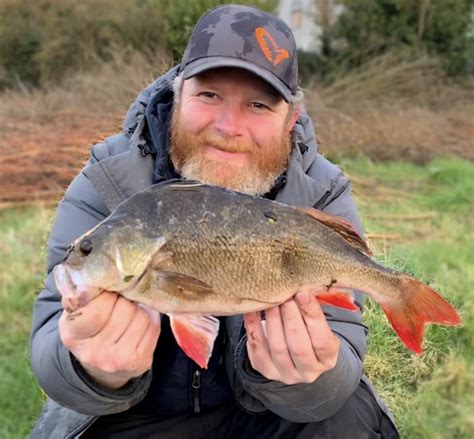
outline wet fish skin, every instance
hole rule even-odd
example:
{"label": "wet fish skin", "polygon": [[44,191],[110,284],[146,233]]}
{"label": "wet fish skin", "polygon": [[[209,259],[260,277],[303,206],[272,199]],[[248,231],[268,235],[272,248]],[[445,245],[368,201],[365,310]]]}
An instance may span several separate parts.
{"label": "wet fish skin", "polygon": [[[344,220],[311,209],[297,208],[215,187],[189,182],[170,182],[150,187],[121,204],[110,216],[89,233],[75,241],[68,258],[58,270],[58,288],[71,296],[80,297],[79,304],[85,303],[105,288],[169,314],[231,315],[264,309],[284,302],[302,288],[310,288],[325,299],[321,302],[352,308],[350,300],[341,298],[340,293],[355,289],[365,292],[381,304],[395,330],[410,349],[420,353],[425,322],[433,322],[448,325],[460,324],[460,319],[456,312],[441,296],[419,281],[409,276],[381,266],[373,261],[365,244]],[[92,249],[89,253],[80,250],[86,238]]]}

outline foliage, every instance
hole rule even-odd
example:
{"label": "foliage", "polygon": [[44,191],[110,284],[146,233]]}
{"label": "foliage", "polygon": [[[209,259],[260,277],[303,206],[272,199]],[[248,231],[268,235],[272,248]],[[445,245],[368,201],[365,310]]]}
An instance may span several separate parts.
{"label": "foliage", "polygon": [[445,69],[449,74],[459,74],[466,73],[470,67],[469,60],[473,53],[474,35],[472,31],[474,11],[471,0],[415,0],[342,0],[344,11],[333,28],[328,30],[329,38],[332,43],[331,49],[324,60],[328,63],[347,68],[359,65],[365,61],[395,48],[408,47],[442,57]]}
{"label": "foliage", "polygon": [[[80,70],[96,65],[98,61],[110,60],[114,51],[121,50],[137,51],[151,56],[157,52],[171,52],[176,63],[181,58],[187,39],[194,24],[203,12],[223,2],[215,0],[176,1],[160,0],[86,0],[79,2],[72,0],[0,0],[0,88],[16,85],[41,86],[63,79],[73,71]],[[276,0],[261,0],[253,1],[243,0],[243,4],[253,4],[263,9],[270,10],[276,5]]]}
{"label": "foliage", "polygon": [[4,73],[0,81],[0,86],[10,86],[18,83],[35,86],[55,82],[76,70],[81,70],[99,60],[110,59],[113,51],[119,47],[145,52],[162,47],[162,15],[159,10],[140,0],[103,0],[99,2],[88,0],[77,2],[73,0],[54,1],[44,0],[5,0],[0,2],[0,15],[3,19],[0,23],[0,60]]}

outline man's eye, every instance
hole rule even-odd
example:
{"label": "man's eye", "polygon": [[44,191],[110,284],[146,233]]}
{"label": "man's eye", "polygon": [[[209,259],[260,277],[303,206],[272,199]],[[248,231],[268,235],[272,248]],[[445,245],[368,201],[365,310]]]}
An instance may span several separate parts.
{"label": "man's eye", "polygon": [[252,106],[250,107],[261,110],[269,109],[270,108],[266,105],[262,103],[258,102],[252,102],[250,105]]}
{"label": "man's eye", "polygon": [[206,91],[198,93],[200,94],[198,95],[207,99],[214,99],[218,96],[215,93],[207,91]]}

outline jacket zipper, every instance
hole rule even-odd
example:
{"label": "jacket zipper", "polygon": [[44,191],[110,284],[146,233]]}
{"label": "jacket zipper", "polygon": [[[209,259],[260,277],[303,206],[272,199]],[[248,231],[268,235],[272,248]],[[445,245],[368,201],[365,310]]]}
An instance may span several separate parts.
{"label": "jacket zipper", "polygon": [[[326,206],[326,202],[331,195],[336,185],[339,178],[337,178],[331,182],[331,186],[329,190],[325,192],[325,194],[314,204],[313,208],[318,209],[322,209]],[[347,188],[348,184],[342,186],[333,196],[331,199],[331,202],[338,198]]]}
{"label": "jacket zipper", "polygon": [[198,368],[193,374],[192,389],[193,406],[195,414],[196,413],[200,413],[200,405],[199,401],[201,384],[201,372]]}
{"label": "jacket zipper", "polygon": [[99,417],[100,416],[92,416],[83,422],[77,427],[75,429],[65,436],[64,435],[65,439],[76,439],[81,437],[92,425],[92,424],[96,422]]}

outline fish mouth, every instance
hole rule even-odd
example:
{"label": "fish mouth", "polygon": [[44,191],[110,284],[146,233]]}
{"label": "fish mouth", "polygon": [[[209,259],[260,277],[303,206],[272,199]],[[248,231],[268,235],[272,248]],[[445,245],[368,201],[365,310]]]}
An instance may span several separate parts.
{"label": "fish mouth", "polygon": [[69,311],[79,308],[83,306],[92,299],[105,290],[102,288],[85,285],[74,281],[73,277],[77,277],[62,263],[54,267],[53,274],[56,285],[62,297],[66,299],[67,305]]}

